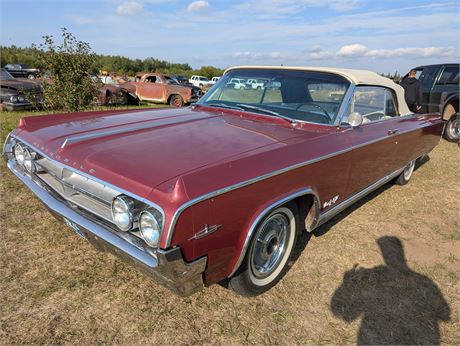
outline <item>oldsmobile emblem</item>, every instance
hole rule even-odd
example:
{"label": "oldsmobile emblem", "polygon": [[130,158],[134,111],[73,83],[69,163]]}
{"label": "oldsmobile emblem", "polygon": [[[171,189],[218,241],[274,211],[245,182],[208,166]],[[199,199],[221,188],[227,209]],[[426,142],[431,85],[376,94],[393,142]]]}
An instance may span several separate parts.
{"label": "oldsmobile emblem", "polygon": [[215,232],[216,231],[222,226],[222,224],[209,226],[206,224],[203,229],[196,233],[190,238],[187,240],[196,240],[204,237]]}

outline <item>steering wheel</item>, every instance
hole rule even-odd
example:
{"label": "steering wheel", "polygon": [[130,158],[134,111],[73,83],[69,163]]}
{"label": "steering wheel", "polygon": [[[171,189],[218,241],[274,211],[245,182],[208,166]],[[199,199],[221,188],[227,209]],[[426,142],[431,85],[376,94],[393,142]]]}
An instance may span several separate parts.
{"label": "steering wheel", "polygon": [[327,111],[322,107],[316,104],[312,103],[302,103],[298,105],[295,110],[297,111],[298,110],[302,107],[305,106],[312,106],[317,108],[321,110],[324,114],[321,114],[321,116],[322,116],[328,120],[328,123],[331,119],[331,117]]}

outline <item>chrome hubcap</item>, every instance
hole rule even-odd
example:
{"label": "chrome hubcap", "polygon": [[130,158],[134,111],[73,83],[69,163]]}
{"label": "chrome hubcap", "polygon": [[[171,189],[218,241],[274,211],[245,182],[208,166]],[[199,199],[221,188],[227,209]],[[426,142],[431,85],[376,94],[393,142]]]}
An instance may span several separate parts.
{"label": "chrome hubcap", "polygon": [[404,177],[407,181],[411,176],[415,166],[415,160],[414,160],[410,162],[404,171]]}
{"label": "chrome hubcap", "polygon": [[448,122],[446,131],[448,131],[450,137],[458,139],[459,138],[460,130],[460,123],[458,119],[455,121],[450,121]]}
{"label": "chrome hubcap", "polygon": [[277,267],[283,257],[288,239],[288,235],[289,221],[287,217],[281,214],[275,214],[265,221],[256,235],[255,242],[253,246],[251,260],[251,265],[252,271],[256,277],[261,278],[269,276]]}

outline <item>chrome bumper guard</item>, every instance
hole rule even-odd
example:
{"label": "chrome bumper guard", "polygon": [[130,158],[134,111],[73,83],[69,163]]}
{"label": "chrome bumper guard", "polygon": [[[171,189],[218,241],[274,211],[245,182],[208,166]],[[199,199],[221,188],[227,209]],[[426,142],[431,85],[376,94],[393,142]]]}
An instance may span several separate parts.
{"label": "chrome bumper guard", "polygon": [[7,166],[41,201],[55,217],[62,221],[76,233],[87,240],[99,250],[109,252],[124,260],[179,295],[186,296],[193,294],[203,288],[203,274],[207,261],[205,257],[199,259],[191,263],[185,263],[179,247],[169,250],[151,250],[136,246],[134,242],[124,238],[122,233],[118,234],[99,223],[81,215],[65,202],[60,200],[39,181],[32,178],[19,169],[13,160],[8,160]]}

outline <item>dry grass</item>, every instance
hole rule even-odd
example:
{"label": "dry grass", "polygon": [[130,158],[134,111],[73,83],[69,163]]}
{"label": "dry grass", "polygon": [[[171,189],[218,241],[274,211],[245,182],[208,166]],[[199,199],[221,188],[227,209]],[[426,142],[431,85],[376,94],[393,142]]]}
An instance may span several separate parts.
{"label": "dry grass", "polygon": [[[86,344],[119,343],[201,344],[206,343],[241,344],[348,344],[357,342],[359,330],[372,338],[370,330],[374,327],[389,335],[402,330],[397,339],[400,343],[415,342],[411,337],[416,332],[427,340],[435,331],[438,317],[432,316],[443,297],[450,308],[450,316],[443,310],[445,322],[439,322],[441,343],[458,345],[459,335],[459,209],[459,151],[456,145],[442,141],[432,153],[430,160],[417,169],[410,183],[403,187],[387,185],[322,227],[315,237],[304,237],[299,249],[305,247],[284,279],[265,295],[250,299],[240,297],[216,284],[189,298],[178,297],[110,255],[98,252],[55,220],[1,163],[2,176],[0,186],[1,229],[0,268],[0,344],[44,343],[49,344],[74,343]],[[402,241],[411,271],[394,273],[386,270],[376,240],[384,236],[396,236]],[[344,276],[356,263],[361,268],[350,273],[351,280],[343,283]],[[367,320],[367,330],[360,328],[363,315]],[[353,289],[343,296],[345,286]],[[346,294],[354,304],[347,306]],[[415,272],[426,277],[421,282]],[[6,115],[0,114],[4,124]],[[347,315],[347,309],[355,311]]]}

